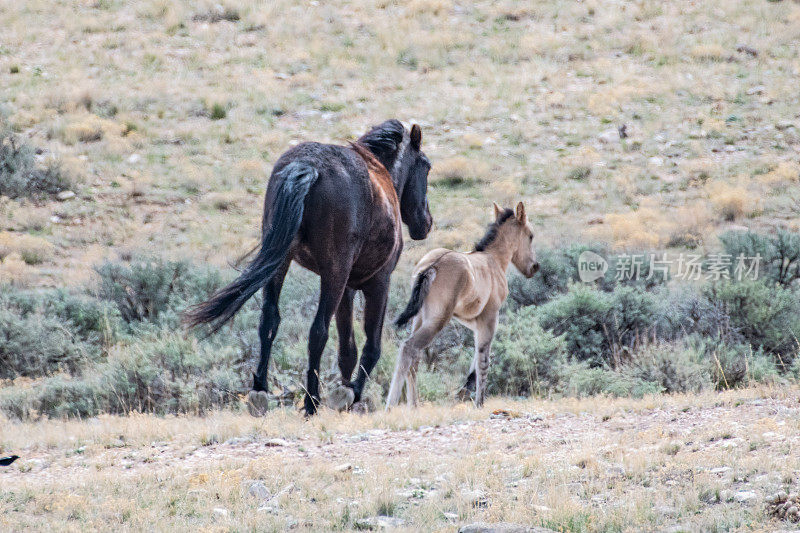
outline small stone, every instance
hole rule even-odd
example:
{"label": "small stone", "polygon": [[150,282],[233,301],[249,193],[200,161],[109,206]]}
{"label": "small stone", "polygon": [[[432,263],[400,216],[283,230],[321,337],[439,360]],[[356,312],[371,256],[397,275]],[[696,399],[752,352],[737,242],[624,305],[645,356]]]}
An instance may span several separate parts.
{"label": "small stone", "polygon": [[488,523],[480,522],[463,526],[457,531],[460,533],[552,533],[553,530],[542,527],[533,527],[520,524],[508,523],[503,522],[499,523]]}
{"label": "small stone", "polygon": [[619,140],[620,136],[619,135],[619,131],[616,129],[611,129],[599,134],[598,138],[602,144],[609,144]]}
{"label": "small stone", "polygon": [[212,512],[214,516],[221,518],[225,518],[227,517],[229,513],[227,509],[223,508],[214,508]]}
{"label": "small stone", "polygon": [[759,95],[763,94],[766,89],[766,87],[762,85],[760,85],[749,88],[746,92],[747,95]]}
{"label": "small stone", "polygon": [[290,446],[289,442],[283,439],[279,438],[274,438],[267,441],[266,440],[265,446],[270,447],[281,447]]}
{"label": "small stone", "polygon": [[250,484],[249,485],[247,490],[249,495],[259,500],[267,500],[270,496],[270,492],[267,487],[263,481],[256,480],[252,480],[246,483]]}
{"label": "small stone", "polygon": [[353,470],[353,465],[349,463],[344,463],[335,467],[334,470],[341,473]]}
{"label": "small stone", "polygon": [[610,476],[617,477],[623,477],[627,474],[624,466],[617,464],[616,465],[612,465],[607,468],[606,471]]}
{"label": "small stone", "polygon": [[459,517],[457,513],[448,512],[444,512],[443,515],[445,519],[452,522],[457,521]]}
{"label": "small stone", "polygon": [[73,198],[77,195],[72,191],[67,190],[59,192],[56,196],[57,200],[61,201],[65,201]]}
{"label": "small stone", "polygon": [[484,491],[480,490],[474,490],[472,491],[468,491],[462,494],[462,496],[465,500],[469,502],[470,506],[474,508],[483,508],[488,507],[489,501]]}
{"label": "small stone", "polygon": [[731,467],[717,467],[719,468],[714,468],[710,470],[710,473],[717,474],[723,474],[728,472],[731,471]]}
{"label": "small stone", "polygon": [[367,530],[373,530],[394,528],[398,528],[404,526],[404,522],[401,518],[379,515],[381,516],[370,517],[357,520],[355,524],[356,529]]}
{"label": "small stone", "polygon": [[736,47],[737,52],[745,53],[753,57],[758,57],[758,50],[744,43],[739,43]]}
{"label": "small stone", "polygon": [[653,156],[648,159],[648,163],[654,166],[662,166],[663,164],[663,158],[657,156]]}
{"label": "small stone", "polygon": [[747,503],[751,501],[757,497],[757,493],[750,491],[737,491],[733,496],[734,500],[740,503]]}
{"label": "small stone", "polygon": [[775,124],[775,128],[779,130],[785,130],[794,127],[794,124],[790,121],[781,121]]}
{"label": "small stone", "polygon": [[141,159],[141,155],[134,153],[128,157],[127,162],[130,164],[134,164],[138,163]]}

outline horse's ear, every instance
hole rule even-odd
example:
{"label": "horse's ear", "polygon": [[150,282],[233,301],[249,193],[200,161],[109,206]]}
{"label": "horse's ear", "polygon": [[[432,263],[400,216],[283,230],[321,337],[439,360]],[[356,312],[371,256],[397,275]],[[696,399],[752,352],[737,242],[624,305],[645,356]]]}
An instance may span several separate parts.
{"label": "horse's ear", "polygon": [[414,124],[411,129],[410,136],[411,145],[415,150],[419,150],[421,146],[422,135],[420,126],[418,124]]}
{"label": "horse's ear", "polygon": [[503,210],[496,202],[493,202],[494,214],[495,219],[499,219],[500,215],[502,214]]}
{"label": "horse's ear", "polygon": [[527,220],[524,203],[520,201],[516,207],[516,217],[519,222],[524,224]]}

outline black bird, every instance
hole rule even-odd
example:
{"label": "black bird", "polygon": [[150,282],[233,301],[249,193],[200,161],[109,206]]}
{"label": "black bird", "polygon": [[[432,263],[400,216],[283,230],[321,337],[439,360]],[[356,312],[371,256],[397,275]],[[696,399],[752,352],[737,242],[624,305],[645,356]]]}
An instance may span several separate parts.
{"label": "black bird", "polygon": [[20,457],[16,455],[10,455],[12,456],[0,458],[0,466],[8,466],[10,465]]}

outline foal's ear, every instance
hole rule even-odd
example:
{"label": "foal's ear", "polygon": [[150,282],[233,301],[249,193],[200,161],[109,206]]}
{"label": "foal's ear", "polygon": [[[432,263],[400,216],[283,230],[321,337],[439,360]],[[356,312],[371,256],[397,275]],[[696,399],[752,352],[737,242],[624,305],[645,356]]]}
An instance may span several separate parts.
{"label": "foal's ear", "polygon": [[499,219],[500,215],[502,214],[503,210],[496,202],[493,202],[494,214],[495,219]]}
{"label": "foal's ear", "polygon": [[527,222],[527,219],[524,204],[520,201],[516,207],[516,217],[519,222],[523,224]]}
{"label": "foal's ear", "polygon": [[421,146],[422,135],[420,126],[418,124],[414,124],[411,129],[410,136],[411,145],[415,150],[419,150]]}

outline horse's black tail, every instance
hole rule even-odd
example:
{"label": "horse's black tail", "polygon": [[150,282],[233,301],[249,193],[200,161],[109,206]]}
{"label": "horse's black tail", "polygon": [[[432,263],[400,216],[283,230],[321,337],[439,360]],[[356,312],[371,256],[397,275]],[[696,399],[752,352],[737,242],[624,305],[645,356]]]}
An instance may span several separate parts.
{"label": "horse's black tail", "polygon": [[219,290],[206,301],[195,306],[185,313],[183,321],[189,328],[205,323],[210,324],[212,333],[218,331],[243,305],[251,297],[269,281],[284,262],[290,246],[298,231],[303,217],[305,199],[311,186],[315,183],[318,177],[318,171],[307,163],[293,161],[280,171],[281,184],[272,207],[272,222],[270,228],[264,232],[259,250],[256,256],[242,272],[239,277],[227,286]]}
{"label": "horse's black tail", "polygon": [[436,275],[436,270],[432,267],[428,267],[416,276],[410,299],[405,309],[395,321],[395,326],[399,328],[403,326],[412,318],[418,314],[429,291],[431,285]]}

